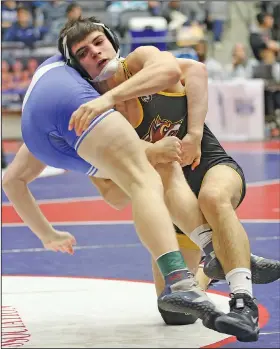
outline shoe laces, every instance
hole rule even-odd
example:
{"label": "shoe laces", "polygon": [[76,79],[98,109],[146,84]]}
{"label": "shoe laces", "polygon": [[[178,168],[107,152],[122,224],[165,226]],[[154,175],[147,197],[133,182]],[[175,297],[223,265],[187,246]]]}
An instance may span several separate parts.
{"label": "shoe laces", "polygon": [[[256,306],[255,301],[254,303],[255,298],[252,298],[248,295],[244,293],[236,294],[231,293],[230,296],[231,298],[229,302],[230,307],[231,311],[233,309],[236,311],[243,312],[243,310],[247,307],[251,309],[251,308]],[[243,304],[243,306],[240,306],[240,302],[237,301],[242,300]]]}

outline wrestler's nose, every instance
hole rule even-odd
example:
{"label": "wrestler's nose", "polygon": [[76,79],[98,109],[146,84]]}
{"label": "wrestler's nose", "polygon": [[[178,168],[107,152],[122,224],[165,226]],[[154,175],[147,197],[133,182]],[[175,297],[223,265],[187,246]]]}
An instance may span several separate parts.
{"label": "wrestler's nose", "polygon": [[99,48],[93,45],[91,45],[90,48],[90,52],[92,57],[94,58],[101,53]]}

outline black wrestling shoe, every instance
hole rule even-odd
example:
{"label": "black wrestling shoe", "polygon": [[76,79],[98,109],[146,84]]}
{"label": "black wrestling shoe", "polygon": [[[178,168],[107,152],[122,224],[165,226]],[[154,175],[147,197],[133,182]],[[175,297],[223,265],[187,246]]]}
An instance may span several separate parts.
{"label": "black wrestling shoe", "polygon": [[189,313],[184,313],[172,312],[163,310],[158,307],[159,313],[160,311],[161,316],[164,321],[166,325],[174,325],[172,326],[181,325],[187,325],[194,324],[198,318],[198,317],[193,315]]}
{"label": "black wrestling shoe", "polygon": [[202,319],[202,322],[204,326],[211,329],[216,330],[215,325],[215,321],[217,317],[225,314],[218,310],[215,305],[207,295],[207,294],[198,287],[192,275],[187,278],[176,282],[171,285],[167,284],[163,292],[158,298],[158,308],[166,312],[180,313],[184,314],[187,313],[193,315],[194,317]]}
{"label": "black wrestling shoe", "polygon": [[[251,261],[252,283],[255,284],[265,284],[273,282],[280,278],[280,261],[268,259],[251,254]],[[212,279],[223,280],[225,279],[225,275],[221,265],[214,252],[212,252],[205,257],[203,271],[208,277]]]}
{"label": "black wrestling shoe", "polygon": [[246,294],[242,293],[236,294],[231,294],[231,299],[229,302],[230,308],[230,312],[217,318],[215,322],[215,325],[218,331],[224,333],[235,336],[239,341],[244,342],[250,342],[257,341],[259,336],[259,332],[258,319],[259,321],[258,307],[255,299]]}
{"label": "black wrestling shoe", "polygon": [[[162,318],[167,325],[187,325],[194,324],[198,318],[198,317],[193,315],[189,313],[182,313],[166,311],[159,308],[158,309]],[[219,282],[219,280],[212,279],[208,285],[207,288],[208,289],[214,286],[215,288],[215,284]]]}

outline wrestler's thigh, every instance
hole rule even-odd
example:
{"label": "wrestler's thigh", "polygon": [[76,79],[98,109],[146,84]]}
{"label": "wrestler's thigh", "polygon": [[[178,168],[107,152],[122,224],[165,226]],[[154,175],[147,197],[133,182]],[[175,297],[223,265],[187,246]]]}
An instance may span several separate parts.
{"label": "wrestler's thigh", "polygon": [[143,182],[143,177],[151,176],[153,181],[157,174],[149,163],[144,150],[141,146],[141,141],[133,128],[125,118],[119,112],[112,112],[99,122],[86,136],[81,143],[78,149],[79,155],[106,174],[111,179],[117,184],[129,195],[132,183],[139,183]]}
{"label": "wrestler's thigh", "polygon": [[199,194],[199,202],[202,203],[214,204],[217,203],[231,203],[234,209],[239,205],[240,199],[242,195],[243,185],[243,180],[238,172],[231,167],[225,164],[222,164],[211,167],[206,173],[204,177],[202,182],[201,187]]}

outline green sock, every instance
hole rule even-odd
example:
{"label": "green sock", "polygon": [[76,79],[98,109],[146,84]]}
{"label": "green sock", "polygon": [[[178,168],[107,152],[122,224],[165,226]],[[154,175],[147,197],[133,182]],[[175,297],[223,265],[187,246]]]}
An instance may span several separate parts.
{"label": "green sock", "polygon": [[175,251],[169,252],[161,256],[157,259],[157,263],[161,272],[162,273],[164,277],[173,272],[174,271],[178,270],[187,269],[187,267],[183,257],[180,251],[178,250],[179,251]]}

